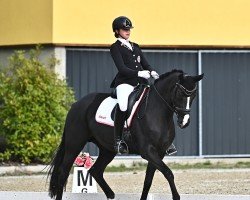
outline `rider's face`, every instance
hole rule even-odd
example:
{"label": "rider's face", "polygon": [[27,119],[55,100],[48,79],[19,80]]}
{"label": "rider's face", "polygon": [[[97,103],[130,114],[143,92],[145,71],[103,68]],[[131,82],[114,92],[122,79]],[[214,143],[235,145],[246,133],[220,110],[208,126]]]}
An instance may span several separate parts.
{"label": "rider's face", "polygon": [[127,40],[128,38],[129,40],[130,34],[130,29],[126,30],[122,29],[119,30],[119,35],[123,38]]}

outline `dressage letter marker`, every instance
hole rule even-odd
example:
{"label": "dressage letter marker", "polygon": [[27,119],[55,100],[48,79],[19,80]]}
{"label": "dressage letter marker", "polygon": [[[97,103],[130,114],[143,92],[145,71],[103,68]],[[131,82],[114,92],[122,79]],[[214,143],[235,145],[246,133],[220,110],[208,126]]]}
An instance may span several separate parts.
{"label": "dressage letter marker", "polygon": [[73,181],[72,193],[97,193],[97,189],[96,182],[93,177],[92,177],[87,169],[83,167],[74,167],[73,180]]}

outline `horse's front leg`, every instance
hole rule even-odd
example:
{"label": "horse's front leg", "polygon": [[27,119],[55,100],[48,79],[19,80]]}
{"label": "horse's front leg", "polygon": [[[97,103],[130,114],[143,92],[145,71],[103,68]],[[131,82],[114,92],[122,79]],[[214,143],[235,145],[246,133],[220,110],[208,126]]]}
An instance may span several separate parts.
{"label": "horse's front leg", "polygon": [[143,190],[140,200],[146,200],[151,186],[152,184],[152,182],[156,169],[151,163],[148,163],[147,167],[146,174],[144,182]]}
{"label": "horse's front leg", "polygon": [[158,153],[156,149],[153,145],[148,145],[148,147],[146,151],[145,150],[142,156],[144,159],[149,160],[147,161],[153,165],[153,167],[154,167],[160,171],[168,181],[170,186],[173,198],[173,200],[180,200],[180,196],[176,188],[174,180],[174,176],[172,172],[162,160]]}

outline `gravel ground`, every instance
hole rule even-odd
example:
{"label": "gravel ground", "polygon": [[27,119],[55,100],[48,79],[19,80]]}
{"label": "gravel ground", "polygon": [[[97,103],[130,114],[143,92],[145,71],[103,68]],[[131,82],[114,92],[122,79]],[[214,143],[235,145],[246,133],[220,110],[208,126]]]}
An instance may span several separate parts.
{"label": "gravel ground", "polygon": [[[201,169],[195,170],[191,169],[189,170],[173,170],[177,188],[180,194],[233,194],[250,195],[250,169],[246,169],[224,170],[213,169],[209,170]],[[27,191],[42,192],[47,191],[48,185],[46,185],[46,175],[37,175],[33,176],[4,176],[0,177],[0,191]],[[141,193],[142,190],[145,172],[143,170],[138,172],[110,173],[105,173],[105,178],[115,193]],[[170,190],[166,180],[161,173],[157,171],[154,178],[153,184],[150,191],[152,193],[163,193],[170,194]],[[70,192],[72,184],[72,176],[70,176],[67,187],[67,191]],[[101,192],[101,190],[98,185],[98,192]]]}

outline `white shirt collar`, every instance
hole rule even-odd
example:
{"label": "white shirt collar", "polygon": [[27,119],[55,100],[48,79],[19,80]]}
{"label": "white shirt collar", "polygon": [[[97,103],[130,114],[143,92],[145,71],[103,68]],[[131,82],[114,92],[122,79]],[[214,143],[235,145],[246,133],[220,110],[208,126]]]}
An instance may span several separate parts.
{"label": "white shirt collar", "polygon": [[118,39],[121,43],[125,45],[131,50],[133,50],[132,47],[132,46],[129,41],[130,40],[126,40],[123,38],[118,38]]}

